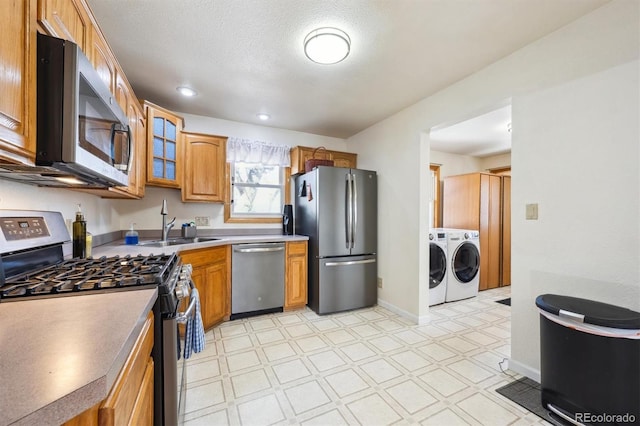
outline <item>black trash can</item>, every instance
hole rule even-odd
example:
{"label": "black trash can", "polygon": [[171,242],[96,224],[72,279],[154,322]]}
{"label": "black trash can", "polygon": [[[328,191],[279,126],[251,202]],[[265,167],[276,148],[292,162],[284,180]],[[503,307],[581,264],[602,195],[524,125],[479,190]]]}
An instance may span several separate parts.
{"label": "black trash can", "polygon": [[640,424],[640,313],[625,308],[589,300],[560,295],[544,294],[535,298],[540,314],[540,337],[542,406],[559,416],[586,424]]}

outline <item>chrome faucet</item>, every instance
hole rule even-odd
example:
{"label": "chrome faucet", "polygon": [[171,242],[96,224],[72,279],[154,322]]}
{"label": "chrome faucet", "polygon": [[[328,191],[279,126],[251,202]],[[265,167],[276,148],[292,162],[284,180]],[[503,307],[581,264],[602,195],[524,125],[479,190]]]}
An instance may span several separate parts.
{"label": "chrome faucet", "polygon": [[174,225],[176,218],[175,216],[167,225],[166,221],[166,217],[168,213],[167,204],[166,199],[164,199],[162,205],[161,211],[162,219],[162,242],[166,242],[170,230]]}

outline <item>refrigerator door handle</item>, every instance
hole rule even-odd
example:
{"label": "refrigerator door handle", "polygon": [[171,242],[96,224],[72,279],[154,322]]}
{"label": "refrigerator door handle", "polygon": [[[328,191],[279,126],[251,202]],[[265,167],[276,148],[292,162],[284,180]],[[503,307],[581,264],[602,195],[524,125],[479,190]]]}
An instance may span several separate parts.
{"label": "refrigerator door handle", "polygon": [[358,214],[357,210],[358,202],[358,194],[356,180],[356,175],[351,173],[352,179],[352,190],[353,194],[352,201],[352,222],[351,245],[352,250],[355,246],[357,232],[357,220]]}
{"label": "refrigerator door handle", "polygon": [[346,249],[350,249],[351,227],[351,193],[350,178],[350,174],[346,174],[345,177],[345,243]]}
{"label": "refrigerator door handle", "polygon": [[375,263],[377,259],[366,259],[364,260],[351,261],[335,262],[326,262],[325,265],[328,266],[348,266],[353,265],[364,264]]}

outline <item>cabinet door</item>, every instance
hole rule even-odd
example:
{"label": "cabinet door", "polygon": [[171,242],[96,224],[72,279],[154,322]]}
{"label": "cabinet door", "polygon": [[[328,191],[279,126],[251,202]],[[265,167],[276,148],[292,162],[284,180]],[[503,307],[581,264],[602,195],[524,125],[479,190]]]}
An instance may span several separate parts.
{"label": "cabinet door", "polygon": [[500,252],[501,244],[501,217],[502,213],[501,202],[501,178],[497,175],[481,174],[480,204],[480,289],[486,289],[497,288],[500,284],[500,274],[501,256]]}
{"label": "cabinet door", "polygon": [[286,266],[285,289],[285,303],[284,310],[290,310],[304,307],[307,303],[307,242],[288,242],[286,248],[286,257],[287,261]]}
{"label": "cabinet door", "polygon": [[228,300],[230,296],[227,291],[227,282],[228,278],[226,262],[219,262],[207,267],[205,272],[206,278],[207,288],[206,292],[207,296],[204,302],[207,306],[207,318],[202,320],[205,324],[205,328],[211,327],[223,321],[228,316],[227,311]]}
{"label": "cabinet door", "polygon": [[511,284],[511,176],[502,176],[502,257],[501,286],[507,286]]}
{"label": "cabinet door", "polygon": [[337,167],[353,168],[357,168],[357,154],[343,152],[331,151],[331,158],[334,162],[334,166]]}
{"label": "cabinet door", "polygon": [[43,29],[50,35],[67,40],[72,41],[78,45],[88,57],[91,56],[88,52],[91,23],[88,13],[79,0],[38,0],[38,20]]}
{"label": "cabinet door", "polygon": [[184,162],[184,175],[182,189],[182,201],[220,202],[224,201],[226,138],[185,132],[182,137],[185,149]]}
{"label": "cabinet door", "polygon": [[0,72],[0,129],[0,159],[11,162],[33,165],[35,160],[36,92],[36,45],[35,0],[3,2],[0,17]]}
{"label": "cabinet door", "polygon": [[94,68],[104,83],[109,89],[111,93],[116,95],[116,99],[123,111],[126,111],[126,100],[121,93],[120,100],[115,90],[116,86],[117,63],[107,43],[98,28],[94,27],[92,29],[91,47],[90,51],[87,55]]}
{"label": "cabinet door", "polygon": [[319,149],[300,146],[292,148],[291,155],[291,174],[305,173],[305,162],[313,158],[318,159],[331,159],[331,155],[330,152],[324,149]]}
{"label": "cabinet door", "polygon": [[151,185],[174,188],[180,188],[181,166],[181,145],[182,119],[169,111],[145,102],[145,107],[147,119],[147,184]]}
{"label": "cabinet door", "polygon": [[129,423],[130,425],[143,426],[152,426],[154,423],[154,392],[154,363],[152,358],[149,359],[140,388],[139,393],[134,406]]}

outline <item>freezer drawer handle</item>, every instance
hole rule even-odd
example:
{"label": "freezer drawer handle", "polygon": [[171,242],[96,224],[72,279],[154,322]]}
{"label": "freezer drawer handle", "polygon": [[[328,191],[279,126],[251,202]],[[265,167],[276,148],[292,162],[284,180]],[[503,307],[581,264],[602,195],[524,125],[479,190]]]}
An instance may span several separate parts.
{"label": "freezer drawer handle", "polygon": [[328,262],[327,261],[326,266],[345,266],[363,264],[374,263],[377,261],[374,259],[367,259],[365,260],[352,261],[338,262]]}
{"label": "freezer drawer handle", "polygon": [[252,248],[235,248],[234,251],[238,253],[259,253],[270,252],[283,251],[285,247],[279,246],[281,247],[274,247]]}

